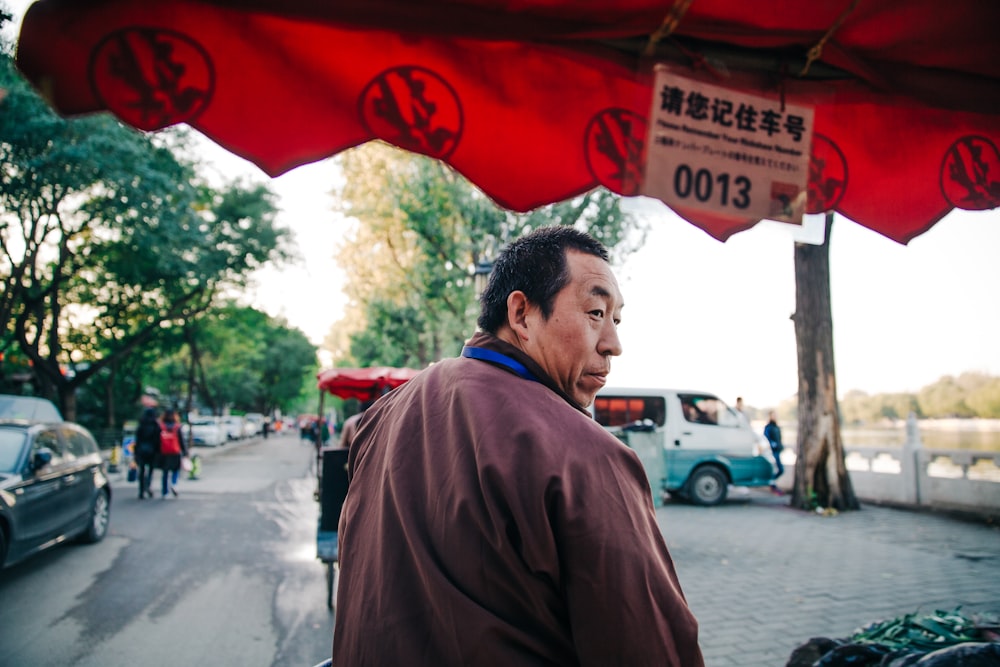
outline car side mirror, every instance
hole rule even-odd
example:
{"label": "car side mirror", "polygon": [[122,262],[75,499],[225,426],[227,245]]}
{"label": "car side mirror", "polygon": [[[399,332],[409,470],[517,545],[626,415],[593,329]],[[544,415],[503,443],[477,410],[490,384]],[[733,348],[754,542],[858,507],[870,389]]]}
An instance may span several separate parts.
{"label": "car side mirror", "polygon": [[32,460],[32,470],[37,471],[43,468],[47,465],[51,463],[53,456],[52,450],[46,447],[43,447],[38,450],[35,453]]}

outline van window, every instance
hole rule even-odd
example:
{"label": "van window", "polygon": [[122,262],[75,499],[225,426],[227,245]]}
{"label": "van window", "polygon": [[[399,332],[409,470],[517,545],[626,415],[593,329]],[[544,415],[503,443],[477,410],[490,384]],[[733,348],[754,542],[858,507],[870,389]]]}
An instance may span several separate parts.
{"label": "van window", "polygon": [[681,402],[683,415],[686,421],[693,423],[734,427],[740,426],[740,420],[737,414],[721,400],[714,396],[693,394],[679,394],[678,396]]}
{"label": "van window", "polygon": [[664,426],[666,410],[664,397],[660,396],[630,397],[602,396],[596,396],[593,408],[596,421],[604,427],[622,427],[648,418],[657,426]]}

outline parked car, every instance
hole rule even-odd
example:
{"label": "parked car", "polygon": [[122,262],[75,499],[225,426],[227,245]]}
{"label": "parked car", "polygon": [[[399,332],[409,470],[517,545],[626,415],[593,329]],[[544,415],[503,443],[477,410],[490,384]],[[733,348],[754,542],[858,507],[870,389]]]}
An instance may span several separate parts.
{"label": "parked car", "polygon": [[239,440],[245,437],[245,421],[243,417],[236,415],[229,415],[221,418],[224,425],[228,440]]}
{"label": "parked car", "polygon": [[606,387],[599,391],[592,408],[595,420],[637,452],[646,470],[656,502],[663,491],[701,505],[715,505],[727,499],[728,486],[767,486],[775,473],[769,447],[761,443],[762,439],[740,415],[715,395],[707,392],[671,389],[643,389]]}
{"label": "parked car", "polygon": [[247,432],[250,437],[263,434],[263,426],[265,418],[263,414],[259,413],[247,413],[244,417],[247,428]]}
{"label": "parked car", "polygon": [[200,416],[189,418],[190,431],[190,444],[197,446],[203,446],[214,447],[224,445],[228,438],[226,426],[218,417],[212,416]]}
{"label": "parked car", "polygon": [[97,443],[88,430],[74,423],[63,421],[32,422],[26,419],[11,420],[0,417],[0,567],[13,564],[49,547],[71,540],[97,542],[104,538],[108,529],[112,491]]}

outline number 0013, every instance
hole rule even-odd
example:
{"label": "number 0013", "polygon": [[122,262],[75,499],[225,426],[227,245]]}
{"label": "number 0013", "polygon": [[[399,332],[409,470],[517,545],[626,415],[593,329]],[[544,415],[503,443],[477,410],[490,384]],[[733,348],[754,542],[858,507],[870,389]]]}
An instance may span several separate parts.
{"label": "number 0013", "polygon": [[[746,176],[737,176],[733,179],[729,173],[721,173],[714,177],[710,171],[704,168],[693,171],[689,165],[682,164],[675,170],[674,181],[674,190],[678,197],[686,199],[692,196],[700,202],[705,203],[711,201],[716,193],[716,185],[718,185],[718,200],[721,205],[744,209],[750,206],[750,198],[751,182]],[[734,192],[730,196],[730,183],[731,179]]]}

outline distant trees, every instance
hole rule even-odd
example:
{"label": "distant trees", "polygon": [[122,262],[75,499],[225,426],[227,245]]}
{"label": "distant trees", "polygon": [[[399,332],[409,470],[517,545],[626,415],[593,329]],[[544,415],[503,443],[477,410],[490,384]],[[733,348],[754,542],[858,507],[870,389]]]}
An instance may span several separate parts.
{"label": "distant trees", "polygon": [[841,410],[844,423],[848,424],[877,422],[882,419],[905,419],[912,412],[919,418],[1000,418],[1000,377],[977,372],[965,372],[956,377],[947,375],[913,393],[887,393],[870,395],[862,391],[849,391],[841,401]]}
{"label": "distant trees", "polygon": [[1000,377],[992,377],[979,374],[967,374],[960,375],[958,379],[959,386],[963,386],[965,380],[969,379],[969,388],[966,392],[964,403],[972,412],[974,416],[979,417],[1000,418]]}
{"label": "distant trees", "polygon": [[305,382],[315,388],[315,374],[318,370],[315,347],[302,332],[291,328],[284,322],[252,308],[229,303],[211,309],[196,320],[183,324],[183,332],[176,339],[173,351],[154,363],[147,380],[158,388],[167,402],[191,409],[195,404],[214,414],[221,414],[227,409],[271,413],[276,409],[287,408],[300,396]]}
{"label": "distant trees", "polygon": [[359,221],[356,229],[345,237],[336,258],[349,280],[344,290],[350,301],[327,344],[337,358],[358,365],[401,365],[421,367],[444,356],[457,355],[463,341],[473,333],[477,314],[473,270],[479,262],[491,263],[501,247],[531,229],[550,224],[572,225],[590,232],[621,258],[639,245],[644,237],[638,222],[620,208],[620,197],[600,188],[562,203],[519,214],[500,208],[456,172],[443,163],[374,141],[339,155],[345,180],[339,194],[340,210]]}
{"label": "distant trees", "polygon": [[870,395],[862,391],[852,390],[846,394],[840,402],[842,418],[845,424],[864,423],[870,423],[885,419],[893,420],[906,418],[912,412],[920,414],[916,394],[897,393]]}

